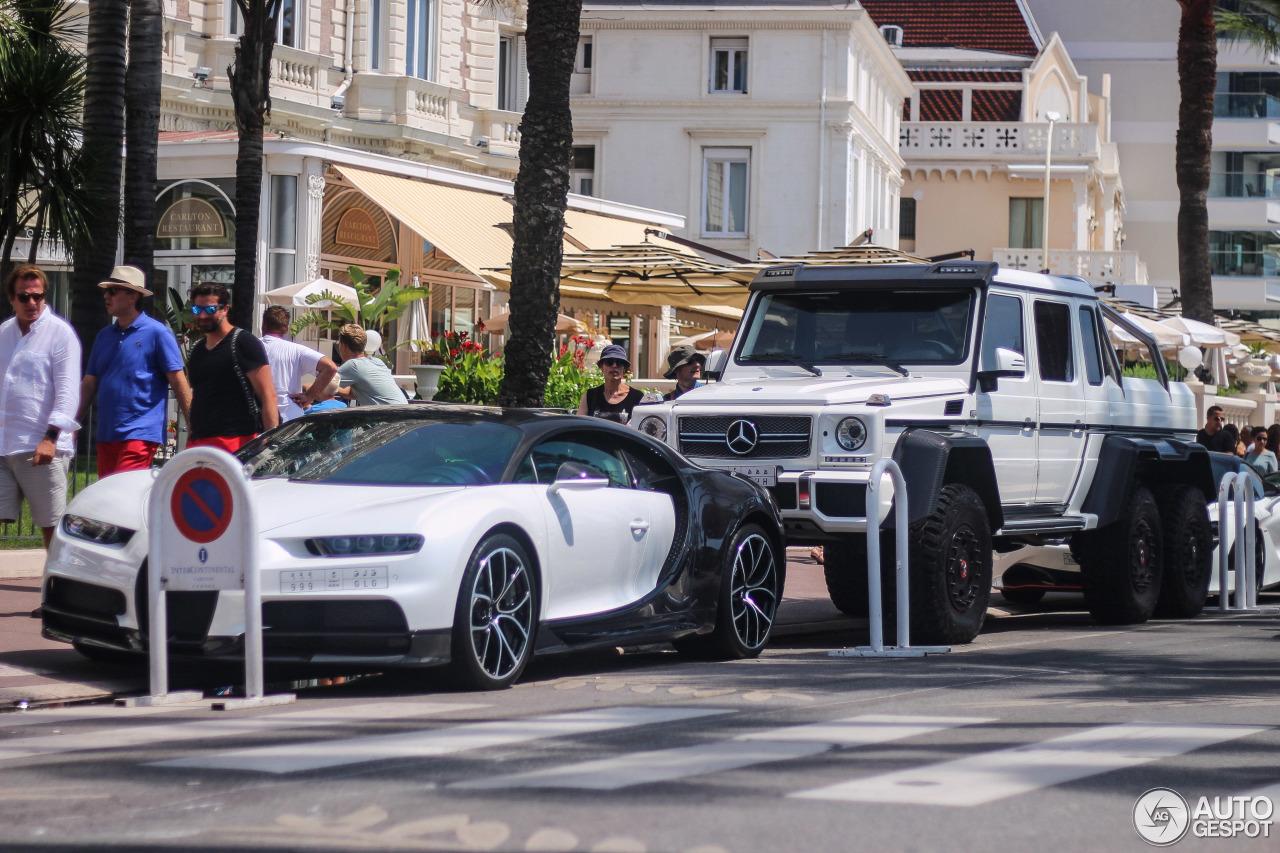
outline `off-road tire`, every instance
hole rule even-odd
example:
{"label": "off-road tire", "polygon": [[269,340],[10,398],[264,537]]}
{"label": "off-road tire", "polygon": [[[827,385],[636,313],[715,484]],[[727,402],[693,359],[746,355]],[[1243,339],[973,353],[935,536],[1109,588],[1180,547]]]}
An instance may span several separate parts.
{"label": "off-road tire", "polygon": [[1002,589],[1000,593],[1003,599],[1012,604],[1023,606],[1029,606],[1034,605],[1042,601],[1046,594],[1046,589],[1037,587],[1017,587],[1019,588]]}
{"label": "off-road tire", "polygon": [[1160,514],[1164,534],[1162,582],[1154,613],[1160,618],[1190,618],[1202,613],[1207,599],[1213,564],[1213,537],[1205,499],[1199,489],[1186,485],[1173,486],[1162,498]]}
{"label": "off-road tire", "polygon": [[[831,601],[841,612],[854,617],[866,617],[868,613],[868,590],[866,540],[863,534],[852,534],[824,545],[823,567],[826,584]],[[882,537],[882,556],[886,539]],[[893,546],[891,537],[888,541],[891,550]]]}
{"label": "off-road tire", "polygon": [[1139,624],[1147,621],[1154,612],[1162,584],[1162,561],[1163,533],[1158,505],[1150,490],[1137,484],[1130,492],[1117,519],[1106,527],[1074,536],[1070,547],[1081,568],[1082,589],[1086,606],[1093,618],[1101,624]]}
{"label": "off-road tire", "polygon": [[[975,491],[961,484],[943,486],[933,512],[911,526],[909,576],[911,592],[910,614],[912,644],[963,644],[972,641],[981,629],[989,602],[992,578],[992,537],[984,504]],[[886,595],[886,609],[893,595]]]}

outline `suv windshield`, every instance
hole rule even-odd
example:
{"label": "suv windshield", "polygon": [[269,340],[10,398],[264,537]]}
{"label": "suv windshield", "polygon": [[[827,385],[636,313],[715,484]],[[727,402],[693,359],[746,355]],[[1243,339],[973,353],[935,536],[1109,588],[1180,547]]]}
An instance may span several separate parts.
{"label": "suv windshield", "polygon": [[337,413],[292,421],[263,439],[250,443],[238,455],[253,479],[284,477],[297,481],[377,485],[483,485],[498,482],[520,438],[520,431],[498,423],[381,416],[373,406],[370,412]]}
{"label": "suv windshield", "polygon": [[749,320],[750,325],[738,334],[743,343],[737,363],[816,364],[873,364],[901,371],[900,364],[956,365],[966,360],[975,294],[973,289],[859,289],[855,290],[765,294]]}

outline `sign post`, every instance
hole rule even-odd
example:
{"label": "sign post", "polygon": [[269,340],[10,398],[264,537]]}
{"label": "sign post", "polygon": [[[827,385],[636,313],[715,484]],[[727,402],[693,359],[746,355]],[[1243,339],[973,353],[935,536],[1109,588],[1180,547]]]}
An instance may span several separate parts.
{"label": "sign post", "polygon": [[160,472],[148,501],[149,549],[150,665],[151,695],[137,700],[136,704],[163,704],[203,698],[199,692],[168,693],[168,676],[166,592],[175,591],[243,590],[245,607],[244,646],[246,678],[244,699],[226,699],[213,703],[215,711],[294,702],[294,694],[264,695],[264,678],[260,580],[257,555],[258,540],[252,495],[241,463],[231,454],[212,447],[191,448],[175,456]]}

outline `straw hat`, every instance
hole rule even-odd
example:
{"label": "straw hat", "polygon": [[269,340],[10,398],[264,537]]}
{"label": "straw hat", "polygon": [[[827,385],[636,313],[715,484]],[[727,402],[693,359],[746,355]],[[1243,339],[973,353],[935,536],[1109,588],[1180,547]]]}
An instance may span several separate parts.
{"label": "straw hat", "polygon": [[129,265],[120,265],[113,268],[110,278],[99,283],[99,287],[104,289],[114,287],[120,287],[145,296],[152,296],[152,292],[145,287],[145,275],[139,268]]}

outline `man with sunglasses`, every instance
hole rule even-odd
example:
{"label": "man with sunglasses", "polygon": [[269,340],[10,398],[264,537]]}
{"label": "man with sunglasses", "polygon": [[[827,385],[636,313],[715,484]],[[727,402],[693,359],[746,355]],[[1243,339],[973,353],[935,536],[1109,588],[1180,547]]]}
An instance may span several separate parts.
{"label": "man with sunglasses", "polygon": [[166,439],[167,397],[171,388],[184,418],[189,422],[191,397],[177,340],[168,327],[141,311],[141,300],[153,293],[145,287],[145,273],[135,266],[115,266],[109,279],[100,283],[108,313],[116,320],[95,337],[80,392],[80,403],[77,419],[83,423],[90,407],[97,401],[97,469],[100,478],[119,471],[148,469],[160,444]]}
{"label": "man with sunglasses", "polygon": [[274,428],[279,422],[279,410],[266,352],[261,342],[253,335],[232,325],[227,317],[231,293],[223,284],[199,283],[190,290],[196,328],[204,337],[191,348],[188,368],[193,394],[189,446],[216,446],[233,453],[261,432]]}
{"label": "man with sunglasses", "polygon": [[68,462],[74,451],[74,431],[80,426],[75,418],[80,376],[81,345],[70,325],[47,307],[49,288],[47,277],[36,265],[18,265],[6,279],[5,288],[15,315],[0,324],[0,490],[0,523],[19,519],[23,498],[28,502],[34,524],[41,528],[46,549],[58,520],[65,510]]}
{"label": "man with sunglasses", "polygon": [[1223,429],[1225,421],[1224,411],[1221,407],[1214,405],[1207,410],[1205,427],[1197,432],[1196,442],[1204,446],[1211,451],[1230,453],[1235,453],[1235,440],[1228,431]]}

